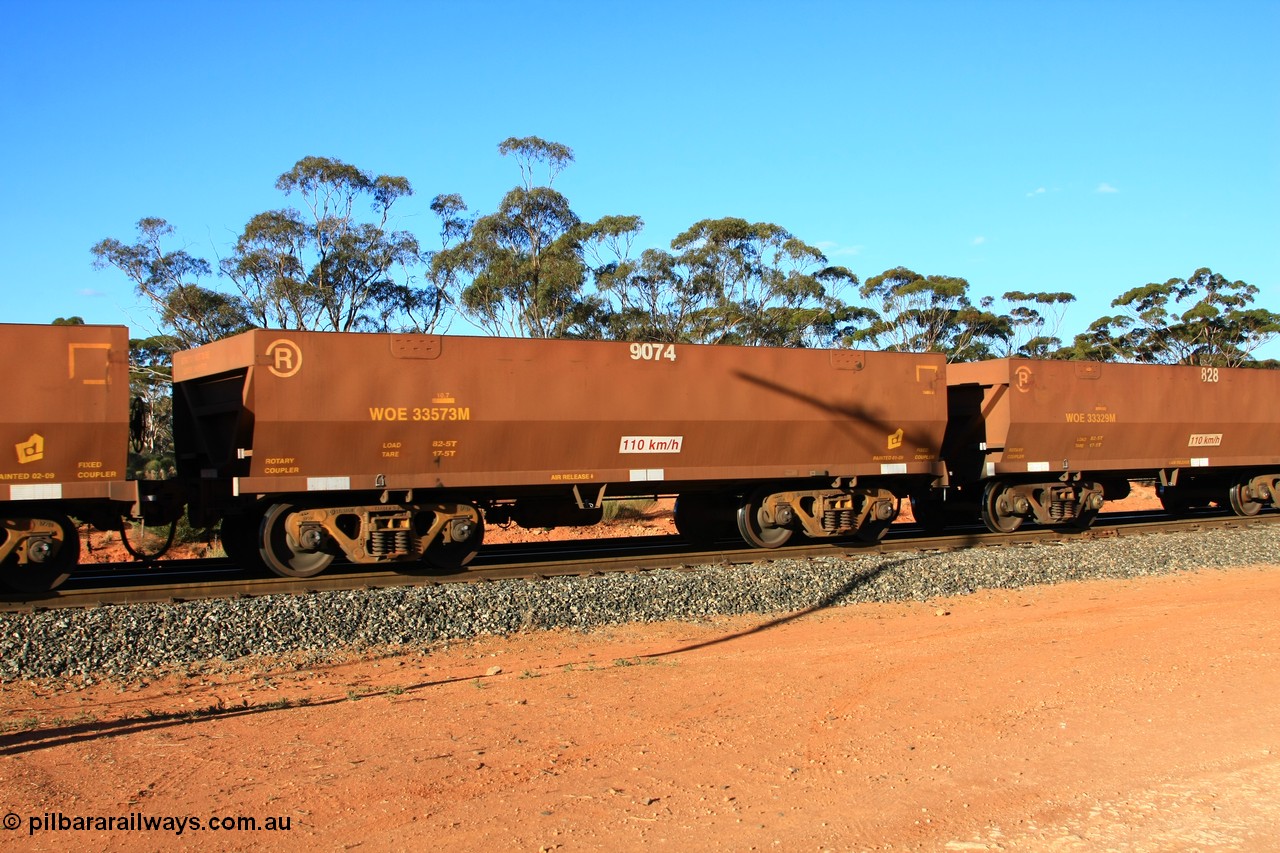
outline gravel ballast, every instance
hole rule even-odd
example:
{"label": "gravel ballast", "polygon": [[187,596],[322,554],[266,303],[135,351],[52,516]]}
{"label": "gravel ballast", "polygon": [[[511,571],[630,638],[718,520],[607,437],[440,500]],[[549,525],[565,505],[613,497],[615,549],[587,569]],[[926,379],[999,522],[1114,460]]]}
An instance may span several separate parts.
{"label": "gravel ballast", "polygon": [[778,559],[750,565],[551,579],[315,593],[308,595],[138,605],[0,615],[0,680],[75,676],[132,677],[175,666],[301,652],[322,655],[398,646],[420,646],[481,635],[557,629],[580,630],[636,622],[699,620],[719,616],[786,613],[869,602],[922,601],[993,589],[1091,579],[1144,577],[1199,569],[1274,564],[1280,557],[1280,526],[1269,524],[1249,528],[944,552],[911,552],[851,558]]}

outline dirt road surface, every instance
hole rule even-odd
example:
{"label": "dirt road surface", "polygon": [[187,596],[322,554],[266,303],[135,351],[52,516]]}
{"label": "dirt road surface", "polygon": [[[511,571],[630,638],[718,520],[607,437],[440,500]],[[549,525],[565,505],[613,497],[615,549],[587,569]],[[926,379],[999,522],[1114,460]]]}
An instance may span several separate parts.
{"label": "dirt road surface", "polygon": [[[707,623],[639,626],[586,634],[532,634],[314,666],[299,661],[175,674],[147,683],[82,686],[12,683],[0,689],[6,732],[0,737],[1,847],[8,849],[187,849],[682,850],[1274,850],[1280,842],[1280,619],[1280,566],[989,592],[920,604],[857,606],[790,619],[738,618]],[[255,818],[259,829],[213,830],[210,818]],[[167,819],[167,828],[137,829],[143,819]],[[99,830],[107,816],[125,824]],[[264,829],[273,818],[288,829]]]}

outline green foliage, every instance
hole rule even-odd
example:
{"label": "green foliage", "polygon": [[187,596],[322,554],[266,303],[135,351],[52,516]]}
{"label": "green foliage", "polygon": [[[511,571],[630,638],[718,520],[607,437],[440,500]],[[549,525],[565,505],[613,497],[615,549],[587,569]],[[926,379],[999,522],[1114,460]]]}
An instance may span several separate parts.
{"label": "green foliage", "polygon": [[593,269],[596,287],[608,302],[603,317],[607,336],[616,339],[808,347],[829,336],[834,325],[843,315],[841,303],[828,292],[858,281],[846,268],[830,266],[822,252],[773,223],[750,223],[741,218],[701,219],[671,242],[673,252],[646,250],[637,261],[629,258],[631,241],[642,225],[638,217],[602,219],[583,234],[596,259],[613,256]]}
{"label": "green foliage", "polygon": [[656,501],[646,498],[644,499],[612,500],[604,502],[602,508],[602,517],[604,521],[611,521],[643,518],[645,514],[656,506]]}
{"label": "green foliage", "polygon": [[548,188],[558,175],[566,166],[574,161],[573,151],[563,144],[547,141],[535,136],[521,138],[509,137],[497,146],[501,156],[513,156],[519,164],[525,190],[532,190],[536,183],[535,172],[538,164],[544,164],[548,173],[547,184]]}
{"label": "green foliage", "polygon": [[1251,306],[1259,288],[1242,281],[1233,282],[1207,268],[1199,268],[1188,279],[1170,279],[1162,284],[1152,283],[1128,290],[1111,303],[1124,313],[1097,319],[1086,332],[1076,337],[1071,350],[1073,356],[1083,358],[1208,366],[1238,366],[1252,362],[1252,352],[1280,333],[1280,314]]}
{"label": "green foliage", "polygon": [[[130,340],[130,385],[131,399],[130,450],[150,459],[172,453],[173,446],[172,425],[172,353],[181,348],[176,337],[165,335]],[[140,471],[142,463],[134,464],[131,460],[130,471]],[[167,466],[172,467],[172,459],[170,455]],[[151,475],[147,478],[163,478]]]}
{"label": "green foliage", "polygon": [[[265,328],[384,331],[392,328],[425,331],[436,327],[445,303],[436,289],[413,286],[413,272],[423,261],[417,239],[408,232],[387,229],[392,209],[398,200],[412,194],[411,184],[403,177],[372,174],[333,158],[304,157],[278,179],[275,187],[287,195],[297,195],[305,211],[289,208],[264,212],[249,219],[231,254],[220,263],[221,271],[237,285],[252,323]],[[361,221],[356,212],[357,203],[367,201],[374,215],[374,222]]]}
{"label": "green foliage", "polygon": [[571,337],[575,323],[582,319],[579,307],[585,299],[583,288],[585,270],[579,252],[575,229],[581,223],[564,196],[549,187],[516,188],[507,193],[494,213],[477,219],[463,248],[472,280],[461,292],[462,305],[482,327],[493,332],[535,337]]}
{"label": "green foliage", "polygon": [[169,329],[182,348],[208,343],[247,328],[248,321],[244,305],[237,299],[201,286],[199,281],[212,273],[209,263],[182,250],[165,251],[162,242],[174,233],[174,229],[163,219],[148,217],[137,222],[138,240],[130,245],[113,237],[104,239],[91,248],[94,269],[114,267],[126,275],[138,293],[153,304],[164,327]]}
{"label": "green foliage", "polygon": [[[499,144],[499,153],[516,157],[524,183],[505,194],[496,211],[470,221],[462,216],[467,207],[457,195],[438,196],[431,207],[442,218],[441,236],[446,245],[431,258],[431,278],[441,288],[458,287],[460,308],[485,330],[493,334],[534,337],[599,337],[595,324],[600,302],[583,290],[586,274],[580,239],[581,221],[565,197],[550,186],[561,170],[574,159],[570,148],[534,137],[512,138]],[[548,178],[546,187],[534,185],[537,166],[546,166]]]}
{"label": "green foliage", "polygon": [[[392,228],[398,202],[414,193],[408,178],[371,173],[334,158],[303,156],[274,185],[294,204],[251,217],[217,269],[235,284],[232,294],[205,285],[213,270],[208,262],[171,245],[175,231],[163,218],[139,219],[133,243],[107,237],[92,247],[95,268],[119,269],[154,307],[164,334],[135,342],[131,378],[134,400],[134,450],[151,455],[167,453],[169,354],[253,327],[349,331],[440,331],[460,312],[493,335],[783,346],[837,345],[946,354],[953,361],[1007,355],[1229,366],[1254,363],[1252,353],[1280,333],[1280,314],[1253,306],[1259,288],[1200,268],[1189,277],[1129,289],[1112,303],[1119,313],[1099,318],[1065,347],[1058,334],[1072,293],[1005,291],[1006,314],[996,310],[993,296],[972,296],[969,281],[952,275],[922,275],[900,265],[860,283],[858,277],[779,225],[733,217],[699,220],[674,238],[667,249],[642,247],[642,217],[616,214],[585,222],[553,182],[575,159],[571,147],[528,135],[504,139],[496,148],[516,162],[521,179],[488,214],[472,213],[458,193],[439,193],[430,204],[439,221],[439,249],[424,252],[414,234]],[[54,324],[83,324],[81,317],[67,317]]]}
{"label": "green foliage", "polygon": [[[127,532],[130,543],[145,553],[153,553],[159,550],[168,539],[169,525],[147,527],[138,522],[128,522],[129,528]],[[215,537],[213,529],[192,526],[187,516],[183,514],[175,522],[172,544],[176,546],[185,545],[211,545]]]}
{"label": "green foliage", "polygon": [[1007,342],[1008,354],[1034,358],[1050,358],[1063,349],[1063,343],[1057,335],[1067,305],[1075,301],[1075,296],[1065,292],[1033,292],[1011,291],[1003,294],[1003,299],[1013,306],[1006,318],[1010,332]]}
{"label": "green foliage", "polygon": [[976,306],[968,297],[969,282],[963,278],[938,275],[924,276],[904,267],[896,267],[867,280],[860,289],[860,296],[877,307],[850,310],[852,324],[842,330],[842,340],[848,344],[898,351],[946,353],[951,361],[969,361],[993,356],[997,345],[1008,341],[1011,335],[1010,317],[991,312],[992,297],[983,297]]}
{"label": "green foliage", "polygon": [[170,478],[176,471],[175,458],[172,451],[170,439],[170,447],[154,451],[145,451],[131,450],[128,456],[128,473],[131,478],[142,480],[162,480]]}

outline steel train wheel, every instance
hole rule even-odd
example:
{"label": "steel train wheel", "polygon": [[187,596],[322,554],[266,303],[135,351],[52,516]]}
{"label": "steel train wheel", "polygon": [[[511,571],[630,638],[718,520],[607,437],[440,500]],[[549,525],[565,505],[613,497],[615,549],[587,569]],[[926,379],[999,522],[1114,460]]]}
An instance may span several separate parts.
{"label": "steel train wheel", "polygon": [[1231,509],[1237,516],[1248,517],[1256,516],[1261,511],[1263,504],[1259,501],[1254,501],[1246,492],[1247,482],[1243,481],[1232,485],[1229,490],[1229,501]]}
{"label": "steel train wheel", "polygon": [[448,573],[458,572],[467,567],[477,555],[482,543],[484,534],[484,519],[482,514],[477,514],[474,531],[467,539],[459,542],[445,542],[440,538],[428,546],[421,560],[437,571]]}
{"label": "steel train wheel", "polygon": [[271,571],[283,577],[298,578],[308,578],[317,575],[330,565],[334,558],[332,554],[302,548],[286,531],[285,522],[294,509],[291,504],[275,504],[268,509],[262,519],[257,545],[261,559]]}
{"label": "steel train wheel", "polygon": [[785,544],[792,536],[792,529],[780,527],[767,527],[763,524],[760,511],[767,492],[762,491],[755,494],[738,508],[736,517],[738,530],[743,539],[750,545],[760,548],[777,548]]}
{"label": "steel train wheel", "polygon": [[66,515],[56,514],[41,520],[54,522],[58,526],[60,541],[50,546],[41,546],[41,552],[48,550],[42,561],[19,564],[16,555],[11,555],[0,567],[0,584],[18,592],[38,594],[48,592],[60,586],[69,576],[73,568],[78,564],[81,545],[78,529]]}
{"label": "steel train wheel", "polygon": [[1006,486],[998,481],[991,481],[984,487],[981,509],[982,520],[989,531],[996,533],[1011,533],[1017,530],[1023,523],[1023,517],[1000,513],[1000,500],[1006,490]]}

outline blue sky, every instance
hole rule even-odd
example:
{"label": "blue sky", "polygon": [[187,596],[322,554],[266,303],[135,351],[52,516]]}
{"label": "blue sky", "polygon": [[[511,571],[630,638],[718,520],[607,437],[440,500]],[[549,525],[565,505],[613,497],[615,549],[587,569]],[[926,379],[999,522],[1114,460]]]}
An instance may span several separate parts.
{"label": "blue sky", "polygon": [[1023,290],[1072,291],[1078,298],[1061,329],[1065,339],[1110,310],[1109,300],[1135,285],[1189,275],[1201,265],[1260,287],[1260,305],[1280,311],[1280,27],[1280,2],[704,2],[34,3],[0,0],[0,71],[3,82],[0,141],[7,163],[0,214],[0,321],[42,323],[67,314],[153,332],[154,320],[119,272],[92,270],[90,247],[105,236],[132,242],[139,217],[162,216],[179,231],[173,244],[217,263],[251,215],[287,204],[274,181],[304,155],[337,157],[368,171],[406,176],[415,189],[396,222],[433,246],[437,227],[428,203],[439,192],[460,192],[474,211],[488,212],[520,178],[516,164],[495,150],[505,137],[535,135],[573,147],[577,161],[555,183],[584,219],[617,213],[643,216],[645,245],[662,246],[700,218],[734,216],[778,223],[865,279],[893,266],[968,278],[976,296]]}

